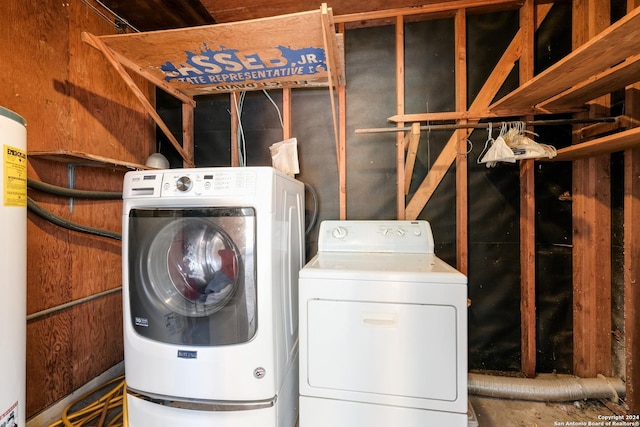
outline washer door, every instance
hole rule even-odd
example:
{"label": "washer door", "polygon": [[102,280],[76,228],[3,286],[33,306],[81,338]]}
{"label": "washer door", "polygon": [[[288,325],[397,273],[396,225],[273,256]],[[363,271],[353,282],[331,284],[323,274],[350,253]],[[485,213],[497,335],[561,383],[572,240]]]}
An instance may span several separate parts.
{"label": "washer door", "polygon": [[254,263],[255,215],[252,208],[204,208],[179,210],[167,209],[138,209],[130,211],[128,240],[129,252],[129,277],[130,319],[136,331],[144,336],[164,342],[195,345],[212,345],[233,344],[248,341],[254,335],[256,328],[256,295]]}
{"label": "washer door", "polygon": [[169,223],[153,238],[146,261],[146,267],[150,280],[150,285],[157,297],[173,311],[183,315],[192,317],[209,316],[224,307],[234,294],[238,286],[238,267],[240,263],[238,252],[228,235],[211,221],[200,218],[183,219]]}

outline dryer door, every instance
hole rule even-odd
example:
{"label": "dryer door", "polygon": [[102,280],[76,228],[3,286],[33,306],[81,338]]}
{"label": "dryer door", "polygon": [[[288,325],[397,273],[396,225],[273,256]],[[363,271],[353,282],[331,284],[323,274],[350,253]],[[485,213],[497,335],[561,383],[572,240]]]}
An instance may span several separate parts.
{"label": "dryer door", "polygon": [[146,208],[130,210],[127,241],[129,252],[129,282],[126,294],[130,300],[130,320],[135,330],[141,335],[161,342],[202,346],[235,344],[249,341],[256,332],[255,239],[255,211],[251,208],[209,208],[187,209]]}

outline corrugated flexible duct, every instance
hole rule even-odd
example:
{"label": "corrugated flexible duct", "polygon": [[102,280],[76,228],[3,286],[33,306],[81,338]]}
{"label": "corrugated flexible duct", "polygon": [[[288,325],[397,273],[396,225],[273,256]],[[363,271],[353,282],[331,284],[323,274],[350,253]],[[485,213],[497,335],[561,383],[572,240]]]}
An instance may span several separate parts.
{"label": "corrugated flexible duct", "polygon": [[619,397],[625,394],[625,384],[620,378],[609,378],[599,375],[595,378],[581,378],[570,376],[556,376],[529,378],[506,377],[482,374],[470,373],[468,377],[468,389],[470,394],[481,396],[536,401],[569,401],[606,398],[617,402]]}

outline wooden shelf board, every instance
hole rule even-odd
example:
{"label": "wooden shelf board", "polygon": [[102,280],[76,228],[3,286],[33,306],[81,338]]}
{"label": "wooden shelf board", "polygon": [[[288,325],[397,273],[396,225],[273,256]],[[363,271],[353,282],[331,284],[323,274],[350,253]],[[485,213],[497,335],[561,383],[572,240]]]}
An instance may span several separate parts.
{"label": "wooden shelf board", "polygon": [[630,148],[640,146],[640,126],[632,129],[593,140],[557,150],[557,156],[550,161],[564,161],[610,153],[624,150]]}
{"label": "wooden shelf board", "polygon": [[84,166],[103,167],[121,170],[140,170],[153,169],[145,165],[122,161],[104,157],[82,152],[63,150],[52,150],[48,151],[28,151],[27,158],[34,158]]}
{"label": "wooden shelf board", "polygon": [[600,96],[605,95],[619,89],[640,81],[640,53],[629,58],[625,61],[593,77],[586,80],[538,105],[539,109],[549,109],[553,110],[564,109],[574,106],[583,104]]}
{"label": "wooden shelf board", "polygon": [[533,108],[540,103],[605,70],[620,63],[629,57],[638,54],[640,49],[640,7],[637,7],[605,30],[561,60],[490,106],[490,111],[503,111],[511,109],[518,109]]}
{"label": "wooden shelf board", "polygon": [[[98,37],[120,62],[152,81],[163,81],[176,90],[190,97],[214,93],[293,87],[325,87],[330,85],[329,78],[344,85],[344,70],[337,59],[344,55],[335,51],[341,47],[334,29],[330,29],[328,36],[323,29],[322,20],[332,16],[331,8],[238,22],[169,30],[102,36]],[[335,66],[334,70],[327,69],[332,61]],[[326,35],[331,38],[325,43]],[[335,47],[332,51],[325,46]]]}

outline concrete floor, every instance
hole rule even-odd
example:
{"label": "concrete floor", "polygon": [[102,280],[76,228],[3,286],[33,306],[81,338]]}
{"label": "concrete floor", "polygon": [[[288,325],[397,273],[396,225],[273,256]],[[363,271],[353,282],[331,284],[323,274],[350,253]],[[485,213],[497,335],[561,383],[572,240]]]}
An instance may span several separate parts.
{"label": "concrete floor", "polygon": [[554,403],[502,399],[474,396],[470,396],[469,399],[475,412],[479,427],[540,427],[606,425],[606,416],[613,416],[623,413],[624,409],[611,403],[607,405],[600,401],[596,400]]}

